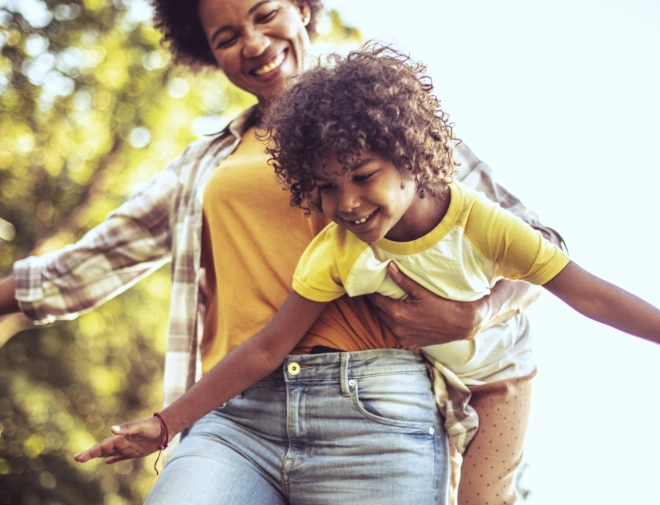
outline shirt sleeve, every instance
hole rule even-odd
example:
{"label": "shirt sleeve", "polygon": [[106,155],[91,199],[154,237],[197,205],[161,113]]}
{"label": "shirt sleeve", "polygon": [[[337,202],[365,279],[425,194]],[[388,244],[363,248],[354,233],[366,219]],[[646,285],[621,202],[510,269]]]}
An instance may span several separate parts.
{"label": "shirt sleeve", "polygon": [[306,299],[319,302],[327,302],[335,300],[346,293],[342,280],[337,258],[337,251],[341,246],[346,234],[338,233],[338,228],[335,224],[331,223],[314,238],[301,257],[294,273],[293,282],[293,290]]}
{"label": "shirt sleeve", "polygon": [[13,272],[16,286],[16,298],[20,308],[28,318],[39,325],[59,320],[72,319],[122,292],[169,260],[171,255],[171,216],[176,197],[180,159],[174,162],[163,172],[156,177],[149,186],[134,195],[108,216],[105,221],[88,232],[77,242],[60,250],[37,257],[33,256],[15,263]]}
{"label": "shirt sleeve", "polygon": [[536,230],[516,216],[504,210],[496,204],[481,195],[475,199],[465,231],[468,238],[484,256],[497,264],[496,277],[514,280],[523,280],[533,284],[542,285],[554,278],[569,262],[569,256],[556,245],[549,242]]}
{"label": "shirt sleeve", "polygon": [[454,159],[459,164],[456,177],[462,184],[484,194],[491,200],[499,203],[501,207],[507,210],[527,223],[533,228],[540,231],[543,236],[551,242],[562,245],[565,249],[565,242],[559,233],[555,230],[542,224],[537,215],[531,210],[525,207],[521,201],[496,182],[493,170],[476,156],[465,143],[461,143],[454,147]]}

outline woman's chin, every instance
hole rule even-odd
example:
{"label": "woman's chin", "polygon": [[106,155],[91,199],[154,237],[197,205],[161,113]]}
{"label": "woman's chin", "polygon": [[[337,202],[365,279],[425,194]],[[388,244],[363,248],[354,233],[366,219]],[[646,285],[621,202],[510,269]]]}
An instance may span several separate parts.
{"label": "woman's chin", "polygon": [[275,69],[270,73],[263,76],[259,76],[255,83],[255,88],[258,88],[258,93],[254,93],[259,97],[260,101],[265,100],[271,100],[276,98],[287,88],[285,87],[291,83],[291,78],[296,74],[295,69],[289,68],[292,65],[286,65],[287,61],[283,65]]}
{"label": "woman's chin", "polygon": [[260,103],[269,102],[277,98],[285,89],[285,82],[277,81],[270,86],[266,88],[262,88],[257,96]]}

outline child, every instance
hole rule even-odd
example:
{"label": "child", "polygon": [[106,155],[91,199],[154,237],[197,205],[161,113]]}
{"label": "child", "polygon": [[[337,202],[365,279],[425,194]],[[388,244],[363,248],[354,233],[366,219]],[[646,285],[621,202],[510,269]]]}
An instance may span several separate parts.
{"label": "child", "polygon": [[[112,428],[115,435],[74,457],[81,463],[95,457],[106,457],[107,463],[143,456],[164,448],[172,438],[214,408],[226,402],[278,368],[329,302],[347,293],[352,296],[376,292],[397,298],[404,294],[387,274],[398,270],[443,297],[461,301],[475,300],[487,295],[498,279],[506,278],[540,284],[584,315],[654,342],[660,342],[660,311],[642,300],[580,269],[562,250],[544,240],[539,233],[492,202],[452,181],[452,147],[455,143],[450,124],[431,91],[430,80],[421,74],[425,69],[389,47],[371,46],[342,58],[335,55],[332,67],[318,67],[306,73],[270,107],[265,121],[274,168],[291,193],[291,203],[307,211],[321,209],[333,222],[311,242],[294,273],[293,291],[270,324],[233,351],[178,400],[155,417]],[[479,380],[496,368],[514,378],[532,374],[534,367],[515,343],[478,335],[474,340],[427,347],[424,351],[432,363],[435,394],[446,421],[446,428],[459,451],[464,450],[476,428],[476,418],[468,403],[470,394],[463,379]],[[359,380],[350,382],[355,396],[359,390]],[[289,370],[294,375],[305,371]]]}

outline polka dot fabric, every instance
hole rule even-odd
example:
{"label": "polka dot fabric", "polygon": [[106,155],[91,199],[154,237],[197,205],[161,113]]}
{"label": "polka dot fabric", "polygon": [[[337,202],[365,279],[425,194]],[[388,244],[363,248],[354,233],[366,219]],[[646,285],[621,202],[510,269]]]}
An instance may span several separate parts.
{"label": "polka dot fabric", "polygon": [[531,400],[531,380],[535,374],[526,377],[506,380],[469,388],[473,394],[470,403],[479,415],[479,430],[463,455],[458,494],[458,505],[513,505],[516,501],[515,480],[516,472],[522,460],[524,440],[527,427]]}

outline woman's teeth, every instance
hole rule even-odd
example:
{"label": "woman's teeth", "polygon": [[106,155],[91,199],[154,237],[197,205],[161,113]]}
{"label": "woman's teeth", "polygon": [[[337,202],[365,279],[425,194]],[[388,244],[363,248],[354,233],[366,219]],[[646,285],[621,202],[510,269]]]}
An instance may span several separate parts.
{"label": "woman's teeth", "polygon": [[268,63],[254,70],[254,73],[258,76],[263,75],[273,70],[279,66],[283,62],[285,58],[285,51],[279,53],[275,58]]}

